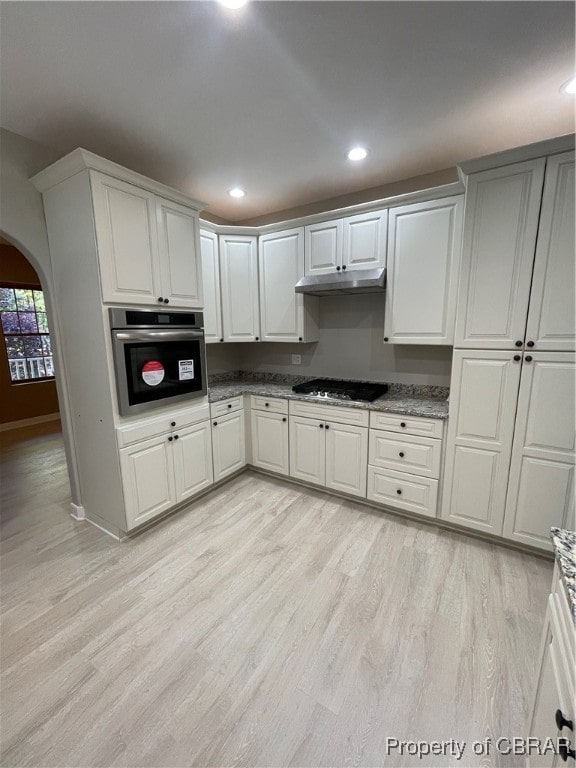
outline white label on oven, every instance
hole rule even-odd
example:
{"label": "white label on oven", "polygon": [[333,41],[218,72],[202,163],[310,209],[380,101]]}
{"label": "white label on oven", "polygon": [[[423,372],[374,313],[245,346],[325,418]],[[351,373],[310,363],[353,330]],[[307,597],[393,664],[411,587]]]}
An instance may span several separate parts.
{"label": "white label on oven", "polygon": [[157,386],[163,381],[165,374],[165,370],[163,366],[159,361],[152,360],[145,363],[142,369],[142,373],[141,373],[143,381],[150,386]]}
{"label": "white label on oven", "polygon": [[194,379],[194,360],[180,360],[179,363],[179,380],[189,380]]}

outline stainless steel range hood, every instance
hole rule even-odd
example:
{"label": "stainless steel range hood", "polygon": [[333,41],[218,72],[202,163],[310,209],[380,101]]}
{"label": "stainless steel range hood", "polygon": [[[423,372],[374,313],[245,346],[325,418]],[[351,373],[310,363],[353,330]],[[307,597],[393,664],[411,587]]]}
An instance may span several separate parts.
{"label": "stainless steel range hood", "polygon": [[385,291],[386,283],[386,268],[381,268],[367,270],[347,270],[324,275],[308,276],[301,278],[295,287],[295,292],[320,296],[341,295],[367,293],[379,293]]}

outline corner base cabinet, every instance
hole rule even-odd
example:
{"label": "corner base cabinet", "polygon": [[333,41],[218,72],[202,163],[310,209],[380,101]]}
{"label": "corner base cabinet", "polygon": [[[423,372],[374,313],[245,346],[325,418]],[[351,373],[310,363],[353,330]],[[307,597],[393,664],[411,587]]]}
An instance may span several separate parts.
{"label": "corner base cabinet", "polygon": [[288,475],[289,467],[288,402],[280,399],[251,396],[251,423],[252,465],[274,473]]}
{"label": "corner base cabinet", "polygon": [[232,400],[211,404],[214,481],[217,482],[239,470],[246,465],[245,444],[245,413],[243,407],[243,398],[239,397]]}

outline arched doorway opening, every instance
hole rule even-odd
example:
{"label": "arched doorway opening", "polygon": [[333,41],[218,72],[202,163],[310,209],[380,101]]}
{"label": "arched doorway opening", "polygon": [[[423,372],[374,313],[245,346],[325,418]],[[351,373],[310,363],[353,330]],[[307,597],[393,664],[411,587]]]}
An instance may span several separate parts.
{"label": "arched doorway opening", "polygon": [[[66,374],[59,348],[60,344],[59,321],[54,305],[52,284],[42,265],[26,247],[4,230],[0,230],[0,245],[14,249],[25,262],[33,275],[35,275],[43,295],[49,331],[53,364],[54,377],[51,384],[54,389],[52,404],[57,406],[53,412],[58,412],[62,428],[62,433],[70,491],[72,514],[77,517],[75,510],[82,510],[80,488],[76,465],[73,435],[70,425],[66,379]],[[0,353],[6,357],[4,344],[0,344]],[[7,359],[6,366],[9,375],[10,365]],[[41,382],[32,382],[32,386],[36,386]],[[0,271],[4,262],[1,258]],[[27,395],[18,395],[25,398]]]}

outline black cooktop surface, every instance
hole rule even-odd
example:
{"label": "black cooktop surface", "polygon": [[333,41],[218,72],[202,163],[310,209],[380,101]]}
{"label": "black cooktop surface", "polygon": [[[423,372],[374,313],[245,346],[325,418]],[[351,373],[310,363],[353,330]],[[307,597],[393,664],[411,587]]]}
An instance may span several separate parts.
{"label": "black cooktop surface", "polygon": [[355,400],[371,402],[387,392],[388,388],[388,384],[366,383],[341,380],[325,379],[316,379],[311,381],[296,385],[292,387],[294,392],[326,399]]}

